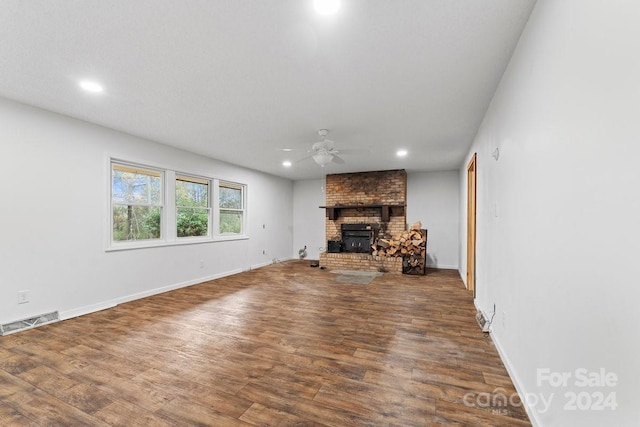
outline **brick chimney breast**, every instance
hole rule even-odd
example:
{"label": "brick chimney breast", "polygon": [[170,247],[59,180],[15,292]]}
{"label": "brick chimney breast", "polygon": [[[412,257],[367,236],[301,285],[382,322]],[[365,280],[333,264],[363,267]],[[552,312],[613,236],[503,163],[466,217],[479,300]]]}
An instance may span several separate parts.
{"label": "brick chimney breast", "polygon": [[[327,216],[325,222],[325,236],[327,241],[339,238],[341,234],[341,225],[347,223],[361,223],[378,225],[380,235],[398,235],[406,230],[406,201],[407,175],[405,170],[382,171],[327,175],[325,187],[327,207],[344,206],[357,206],[353,208],[345,208],[341,209],[336,219],[332,220]],[[395,270],[399,267],[401,272],[401,264],[396,260],[382,259],[368,255],[359,255],[341,254],[321,254],[320,264],[329,268],[371,270],[376,271],[380,268]],[[382,211],[380,207],[368,207],[364,205],[385,205],[390,206],[389,222],[383,222]]]}

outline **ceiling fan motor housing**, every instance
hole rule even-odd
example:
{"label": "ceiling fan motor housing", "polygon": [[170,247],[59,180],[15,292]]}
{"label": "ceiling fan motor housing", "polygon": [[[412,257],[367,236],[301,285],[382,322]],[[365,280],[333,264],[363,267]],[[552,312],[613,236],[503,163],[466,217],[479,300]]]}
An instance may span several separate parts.
{"label": "ceiling fan motor housing", "polygon": [[312,150],[314,153],[312,157],[315,162],[319,165],[323,167],[330,162],[334,161],[334,157],[340,152],[334,149],[334,141],[325,138],[329,132],[327,129],[321,129],[317,132],[321,138],[321,141],[315,142],[312,146]]}

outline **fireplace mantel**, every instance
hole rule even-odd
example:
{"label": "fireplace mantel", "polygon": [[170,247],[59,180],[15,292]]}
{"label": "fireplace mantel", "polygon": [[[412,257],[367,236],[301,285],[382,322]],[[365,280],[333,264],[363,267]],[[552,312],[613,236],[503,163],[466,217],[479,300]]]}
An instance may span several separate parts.
{"label": "fireplace mantel", "polygon": [[344,204],[345,205],[339,204],[341,205],[325,206],[320,206],[320,208],[326,209],[327,217],[328,215],[329,220],[336,220],[339,216],[340,210],[345,209],[380,209],[381,213],[381,218],[382,222],[389,222],[391,208],[403,208],[403,213],[400,215],[404,214],[404,208],[407,206],[403,204],[354,204],[350,205]]}

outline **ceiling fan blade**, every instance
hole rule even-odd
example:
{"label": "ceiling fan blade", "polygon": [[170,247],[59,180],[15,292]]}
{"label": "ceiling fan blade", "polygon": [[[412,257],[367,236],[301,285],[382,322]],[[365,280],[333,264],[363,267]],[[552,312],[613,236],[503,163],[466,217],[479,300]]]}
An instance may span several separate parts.
{"label": "ceiling fan blade", "polygon": [[291,148],[275,147],[274,150],[285,153],[305,152],[309,151],[305,148],[304,149],[298,148]]}
{"label": "ceiling fan blade", "polygon": [[343,154],[351,155],[354,154],[364,154],[369,153],[372,151],[370,149],[366,149],[362,148],[364,149],[340,149],[340,153]]}
{"label": "ceiling fan blade", "polygon": [[333,154],[333,159],[332,161],[338,164],[345,164],[345,162],[341,157],[336,154]]}

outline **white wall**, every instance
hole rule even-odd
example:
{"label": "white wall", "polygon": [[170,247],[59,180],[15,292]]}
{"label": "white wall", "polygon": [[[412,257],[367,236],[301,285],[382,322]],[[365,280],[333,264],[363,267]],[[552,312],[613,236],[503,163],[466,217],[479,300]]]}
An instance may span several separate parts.
{"label": "white wall", "polygon": [[293,187],[293,220],[294,224],[293,253],[292,258],[298,258],[300,249],[307,245],[307,259],[314,260],[318,260],[320,252],[326,250],[325,231],[325,220],[326,214],[325,209],[320,209],[319,206],[325,206],[324,178],[320,180],[307,180],[295,181]]}
{"label": "white wall", "polygon": [[[461,276],[466,277],[466,163],[474,152],[478,152],[477,229],[477,306],[491,314],[494,302],[497,308],[492,335],[520,391],[530,400],[529,409],[536,426],[637,426],[640,419],[638,381],[640,377],[639,288],[636,267],[640,253],[640,171],[637,166],[640,150],[640,2],[613,0],[539,0],[461,171]],[[578,387],[576,375],[581,367],[593,373],[603,369],[619,378],[614,387]],[[572,393],[582,393],[582,406],[598,400],[597,392],[615,395],[617,410],[567,410]],[[566,385],[554,387],[546,380],[538,381],[538,369],[570,373]],[[533,399],[541,395],[552,400],[548,411]],[[497,146],[501,154],[497,162],[490,155]]]}
{"label": "white wall", "polygon": [[[134,298],[263,265],[275,258],[287,260],[292,252],[293,186],[291,181],[216,161],[111,130],[9,101],[0,99],[0,166],[4,179],[0,181],[0,191],[3,201],[0,217],[3,228],[0,243],[0,322],[7,322],[54,310],[67,317],[110,306]],[[248,239],[244,240],[105,252],[109,223],[109,171],[108,160],[110,156],[243,183],[248,185]],[[24,304],[17,304],[18,290],[29,290],[31,302]],[[204,267],[200,269],[200,260],[204,260]]]}
{"label": "white wall", "polygon": [[411,225],[419,220],[428,231],[427,256],[427,265],[431,267],[457,269],[459,265],[459,195],[460,183],[458,171],[435,172],[409,173],[407,179],[407,223]]}

